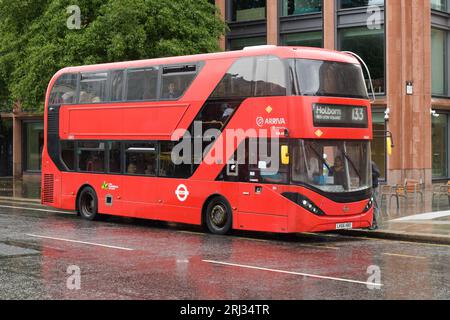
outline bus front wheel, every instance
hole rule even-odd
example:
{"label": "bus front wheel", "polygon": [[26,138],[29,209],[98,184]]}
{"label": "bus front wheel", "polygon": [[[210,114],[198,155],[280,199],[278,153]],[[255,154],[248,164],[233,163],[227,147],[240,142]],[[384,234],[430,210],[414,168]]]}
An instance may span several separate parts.
{"label": "bus front wheel", "polygon": [[81,192],[78,198],[78,202],[77,206],[78,208],[78,212],[83,219],[92,221],[97,218],[98,208],[98,200],[95,191],[92,187],[85,187]]}
{"label": "bus front wheel", "polygon": [[208,203],[205,214],[205,219],[206,225],[208,229],[211,233],[219,235],[223,235],[227,234],[231,231],[232,225],[232,210],[228,202],[225,198],[221,197],[215,197]]}

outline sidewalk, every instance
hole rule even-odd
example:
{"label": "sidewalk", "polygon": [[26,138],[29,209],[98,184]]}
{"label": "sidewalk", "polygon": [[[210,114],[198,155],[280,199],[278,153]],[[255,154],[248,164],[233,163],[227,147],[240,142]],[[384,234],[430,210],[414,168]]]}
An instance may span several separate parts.
{"label": "sidewalk", "polygon": [[447,197],[443,197],[432,202],[432,188],[424,192],[425,199],[422,203],[419,198],[416,204],[412,198],[408,200],[400,199],[400,208],[397,209],[395,200],[393,200],[389,209],[385,200],[382,204],[379,225],[379,229],[375,231],[363,230],[351,230],[339,232],[341,234],[374,238],[399,240],[417,242],[422,242],[444,244],[450,244],[450,206]]}
{"label": "sidewalk", "polygon": [[4,200],[11,199],[24,201],[29,202],[40,202],[41,187],[40,176],[31,176],[26,178],[22,180],[10,178],[6,178],[0,177],[0,199]]}
{"label": "sidewalk", "polygon": [[[407,201],[403,199],[400,202],[400,208],[397,210],[395,201],[393,200],[389,209],[385,200],[381,208],[381,218],[379,222],[379,230],[375,231],[361,230],[353,230],[339,231],[338,234],[373,238],[401,240],[405,241],[450,244],[450,208],[448,199],[444,197],[432,204],[432,189],[425,191],[425,202],[417,201],[416,205],[412,199]],[[31,177],[24,180],[14,180],[10,178],[0,178],[0,200],[19,200],[25,202],[33,202],[40,203],[40,192],[41,186],[39,177]]]}

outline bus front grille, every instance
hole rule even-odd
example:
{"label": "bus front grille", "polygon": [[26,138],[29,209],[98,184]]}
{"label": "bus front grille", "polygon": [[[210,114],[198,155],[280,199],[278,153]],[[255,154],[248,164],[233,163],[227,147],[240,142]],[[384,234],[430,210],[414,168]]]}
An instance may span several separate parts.
{"label": "bus front grille", "polygon": [[54,175],[52,174],[45,174],[44,177],[44,183],[43,198],[43,202],[46,203],[53,203],[54,201]]}

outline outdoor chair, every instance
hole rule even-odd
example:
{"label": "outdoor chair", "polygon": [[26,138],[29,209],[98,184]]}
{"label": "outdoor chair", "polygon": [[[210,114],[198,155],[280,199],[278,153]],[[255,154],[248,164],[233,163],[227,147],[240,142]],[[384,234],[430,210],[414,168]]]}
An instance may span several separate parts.
{"label": "outdoor chair", "polygon": [[397,210],[400,206],[399,199],[400,195],[399,194],[399,189],[403,186],[399,185],[382,185],[381,188],[381,192],[380,207],[381,207],[384,200],[388,201],[386,202],[389,210],[391,206],[391,202],[392,198],[396,199]]}
{"label": "outdoor chair", "polygon": [[438,203],[440,203],[441,198],[445,196],[446,198],[450,200],[450,181],[445,185],[437,185],[433,186],[432,201],[433,203],[436,198],[438,199]]}
{"label": "outdoor chair", "polygon": [[412,196],[414,200],[414,205],[416,205],[417,201],[417,197],[420,196],[421,202],[424,203],[424,192],[425,186],[423,182],[418,180],[408,179],[406,179],[403,186],[402,187],[398,189],[399,197],[403,197],[407,200]]}

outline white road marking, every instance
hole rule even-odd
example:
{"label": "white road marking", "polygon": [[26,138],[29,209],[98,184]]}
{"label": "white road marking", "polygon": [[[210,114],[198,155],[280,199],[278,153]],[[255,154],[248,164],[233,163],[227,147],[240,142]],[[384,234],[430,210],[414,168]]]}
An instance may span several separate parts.
{"label": "white road marking", "polygon": [[311,274],[295,272],[281,270],[266,268],[252,266],[237,264],[223,262],[210,260],[201,260],[204,262],[214,264],[229,266],[250,269],[264,271],[280,273],[285,274],[296,275],[313,278],[320,279],[329,280],[359,284],[381,287],[384,285],[382,284],[375,284],[377,283],[359,281],[347,279],[332,277],[323,276]]}
{"label": "white road marking", "polygon": [[0,204],[5,205],[21,205],[32,206],[37,207],[44,208],[46,207],[39,203],[29,202],[24,202],[13,200],[4,200],[0,199]]}
{"label": "white road marking", "polygon": [[389,222],[394,222],[411,221],[415,221],[430,220],[450,216],[450,211],[442,211],[440,212],[433,212],[421,214],[418,214],[401,218],[392,220]]}
{"label": "white road marking", "polygon": [[4,205],[0,205],[0,208],[18,209],[24,210],[35,211],[47,212],[56,213],[70,214],[74,214],[73,212],[65,211],[61,211],[45,209],[32,208],[26,207],[8,206]]}
{"label": "white road marking", "polygon": [[123,247],[113,246],[102,244],[81,241],[68,239],[59,238],[44,236],[29,234],[25,234],[28,236],[38,238],[54,240],[61,241],[76,243],[81,244],[90,245],[108,248],[121,250],[130,251],[134,251],[134,249],[128,248]]}
{"label": "white road marking", "polygon": [[426,259],[426,257],[416,256],[407,255],[391,253],[383,253],[383,255],[390,256],[406,258],[422,259]]}

